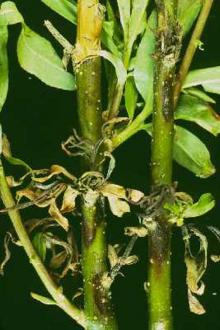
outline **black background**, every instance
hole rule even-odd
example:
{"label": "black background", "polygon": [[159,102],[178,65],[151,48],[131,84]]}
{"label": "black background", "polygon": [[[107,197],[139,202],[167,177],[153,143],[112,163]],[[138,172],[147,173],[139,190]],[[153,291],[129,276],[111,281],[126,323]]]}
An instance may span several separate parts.
{"label": "black background", "polygon": [[[9,27],[10,37],[8,50],[10,61],[10,86],[8,98],[1,117],[3,127],[11,142],[13,154],[29,163],[32,168],[46,168],[55,163],[64,165],[74,173],[78,171],[78,161],[67,159],[60,147],[60,143],[71,133],[73,127],[77,127],[76,100],[73,93],[58,90],[47,87],[34,77],[23,71],[18,64],[16,54],[16,42],[20,29],[20,25]],[[30,297],[30,291],[44,293],[44,289],[22,250],[17,247],[12,247],[13,254],[6,270],[5,276],[0,279],[0,330],[29,329],[53,330],[64,329],[81,329],[72,320],[56,307],[48,307],[34,301]],[[220,266],[210,261],[204,280],[206,284],[205,294],[201,299],[208,312],[202,316],[196,316],[189,312],[187,301],[185,279],[185,269],[183,257],[184,251],[180,231],[175,229],[173,241],[173,306],[175,330],[194,329],[209,329],[216,330],[220,329]],[[124,330],[135,329],[141,330],[146,329],[147,315],[147,308],[143,284],[146,279],[146,260],[147,246],[145,239],[140,239],[135,248],[142,260],[136,265],[128,268],[124,271],[125,277],[118,277],[113,287],[113,295],[119,322],[119,328]],[[208,179],[199,179],[189,172],[175,164],[174,169],[174,179],[179,182],[179,190],[189,192],[195,199],[205,192],[212,192],[216,199],[216,208],[206,216],[196,220],[200,229],[208,235],[210,246],[210,252],[219,254],[220,250],[220,245],[208,232],[206,228],[208,224],[219,226],[220,210],[219,172],[220,166],[219,149],[220,141],[194,125],[184,125],[198,134],[210,149],[213,161],[217,169],[216,175]],[[144,133],[140,133],[127,142],[115,152],[117,164],[112,180],[130,187],[138,188],[146,192],[149,188],[149,160],[150,142]],[[75,32],[72,25],[53,13],[38,0],[16,0],[16,4],[24,16],[27,23],[32,29],[51,40],[42,22],[45,18],[50,19],[69,40],[74,40]],[[205,50],[198,52],[193,63],[194,68],[220,65],[220,15],[219,2],[216,0],[202,39]],[[109,230],[109,239],[115,243],[123,240],[123,227],[137,220],[125,216],[122,220],[110,219]],[[7,216],[1,216],[1,237],[0,254],[3,250],[2,243],[5,231],[10,227]],[[33,211],[25,210],[23,214],[25,218],[33,216]],[[8,167],[8,171],[18,174],[18,169]],[[216,97],[217,104],[214,108],[218,111],[220,98]]]}

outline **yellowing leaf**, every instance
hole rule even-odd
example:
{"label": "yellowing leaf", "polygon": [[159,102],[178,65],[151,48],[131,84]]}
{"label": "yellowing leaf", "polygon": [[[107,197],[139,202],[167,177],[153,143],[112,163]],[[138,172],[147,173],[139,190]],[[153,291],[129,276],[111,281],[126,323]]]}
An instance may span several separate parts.
{"label": "yellowing leaf", "polygon": [[107,196],[110,207],[111,210],[114,215],[118,217],[122,217],[124,213],[126,213],[130,212],[130,207],[128,203],[123,200],[120,199],[112,195],[109,195]]}
{"label": "yellowing leaf", "polygon": [[201,315],[207,312],[206,311],[204,308],[195,296],[196,295],[193,295],[191,291],[188,288],[188,295],[189,307],[191,312],[198,315]]}
{"label": "yellowing leaf", "polygon": [[137,235],[137,236],[142,238],[147,236],[149,232],[149,231],[146,227],[142,226],[143,227],[126,227],[125,230],[125,235],[129,236],[133,236]]}
{"label": "yellowing leaf", "polygon": [[69,185],[65,191],[63,198],[62,206],[61,208],[61,212],[70,212],[74,210],[75,208],[76,197],[80,194],[79,193],[76,189],[74,189],[70,186]]}
{"label": "yellowing leaf", "polygon": [[119,261],[119,259],[115,249],[112,245],[108,245],[108,257],[111,268],[113,268]]}
{"label": "yellowing leaf", "polygon": [[66,231],[68,231],[69,227],[69,223],[67,219],[61,213],[56,204],[55,198],[50,202],[49,213],[54,220]]}

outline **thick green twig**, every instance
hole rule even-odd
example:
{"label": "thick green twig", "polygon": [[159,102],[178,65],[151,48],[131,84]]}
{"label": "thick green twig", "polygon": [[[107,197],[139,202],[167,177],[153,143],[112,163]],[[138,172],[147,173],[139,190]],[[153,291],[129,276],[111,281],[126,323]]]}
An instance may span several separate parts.
{"label": "thick green twig", "polygon": [[213,0],[204,0],[203,6],[202,8],[199,16],[189,43],[182,62],[180,68],[179,72],[177,76],[177,80],[174,91],[174,107],[176,107],[181,91],[181,89],[188,72],[196,51],[199,45],[199,43],[202,33],[204,29],[211,10],[213,2]]}
{"label": "thick green twig", "polygon": [[[47,290],[53,298],[57,306],[58,306],[63,310],[73,319],[83,327],[86,327],[84,312],[78,308],[68,300],[62,292],[62,288],[57,286],[53,281],[49,274],[47,270],[34,248],[26,231],[21,218],[19,211],[15,209],[8,212],[9,216],[14,227],[16,233],[28,257],[30,262],[35,269],[43,284]],[[0,191],[2,200],[6,208],[10,208],[16,205],[15,204],[13,197],[9,188],[7,182],[2,164],[0,162]]]}

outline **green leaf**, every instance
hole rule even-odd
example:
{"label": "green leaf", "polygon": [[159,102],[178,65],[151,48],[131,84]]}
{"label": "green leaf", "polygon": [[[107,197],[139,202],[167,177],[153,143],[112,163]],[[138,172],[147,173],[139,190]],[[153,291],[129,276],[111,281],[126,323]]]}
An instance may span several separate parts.
{"label": "green leaf", "polygon": [[139,46],[137,52],[134,62],[134,77],[136,86],[139,92],[147,104],[148,98],[152,96],[153,90],[154,63],[153,58],[153,54],[155,50],[155,37],[153,32],[156,25],[156,14],[157,13],[153,12],[150,17],[148,23],[144,36],[143,36]]}
{"label": "green leaf", "polygon": [[191,28],[199,13],[202,5],[202,0],[180,0],[182,1],[178,1],[178,20],[182,28],[182,31],[183,35],[187,34]]}
{"label": "green leaf", "polygon": [[61,59],[58,56],[52,46],[51,43],[30,29],[25,25],[23,25],[21,33],[18,40],[17,49],[18,59],[20,64],[23,69],[32,74],[36,76],[42,81],[49,86],[71,91],[76,88],[74,76],[64,70]]}
{"label": "green leaf", "polygon": [[220,94],[220,66],[215,66],[217,67],[213,67],[202,69],[194,70],[189,72],[183,85],[183,88],[188,88],[193,86],[202,85],[204,89],[208,92],[213,93]]}
{"label": "green leaf", "polygon": [[35,234],[32,241],[33,245],[41,259],[44,261],[45,261],[46,255],[46,239],[43,232],[39,232]]}
{"label": "green leaf", "polygon": [[100,56],[101,56],[110,62],[114,66],[118,81],[118,85],[123,86],[126,80],[127,76],[127,72],[121,59],[113,54],[112,54],[109,52],[102,50],[99,52]]}
{"label": "green leaf", "polygon": [[126,82],[125,89],[125,103],[126,109],[130,119],[132,120],[134,116],[138,95],[134,81],[134,77],[133,76],[129,76]]}
{"label": "green leaf", "polygon": [[75,1],[73,0],[40,0],[51,9],[69,21],[74,24],[77,24],[77,6]]}
{"label": "green leaf", "polygon": [[57,305],[56,303],[53,299],[46,297],[43,296],[35,293],[31,292],[31,297],[37,301],[42,303],[46,305]]}
{"label": "green leaf", "polygon": [[195,203],[191,206],[187,208],[184,212],[183,217],[186,218],[192,218],[201,216],[210,211],[215,205],[215,201],[212,195],[213,194],[207,193],[205,194],[204,194],[199,198],[198,202]]}
{"label": "green leaf", "polygon": [[128,52],[131,52],[131,50],[136,39],[138,35],[142,30],[143,24],[143,20],[145,19],[146,13],[146,9],[149,2],[149,0],[133,0],[132,3],[132,10],[130,19],[129,24],[129,37],[128,44],[127,49],[128,47]]}
{"label": "green leaf", "polygon": [[195,96],[201,100],[205,101],[206,102],[215,104],[216,102],[215,100],[208,95],[202,90],[198,88],[194,88],[194,87],[192,88],[188,88],[182,91],[186,94],[190,94],[189,95]]}
{"label": "green leaf", "polygon": [[23,21],[23,18],[19,11],[18,10],[14,2],[10,1],[6,1],[2,3],[0,11],[0,26],[3,25],[11,25],[24,22]]}
{"label": "green leaf", "polygon": [[203,142],[196,136],[187,130],[179,126],[175,126],[175,140],[173,154],[175,161],[192,172],[198,177],[205,178],[210,176],[215,173],[215,169],[210,159],[210,155],[208,150]]}
{"label": "green leaf", "polygon": [[175,113],[175,119],[181,119],[189,121],[194,122],[216,136],[220,133],[220,116],[216,113],[214,111],[210,106],[209,104],[201,100],[196,97],[188,95],[183,95],[180,99],[177,109]]}
{"label": "green leaf", "polygon": [[7,97],[8,89],[8,63],[7,48],[8,34],[8,30],[7,26],[0,26],[0,113],[2,109]]}
{"label": "green leaf", "polygon": [[102,42],[107,49],[116,56],[119,57],[121,57],[121,54],[118,49],[115,43],[114,42],[113,36],[114,34],[114,22],[112,21],[106,21],[103,23],[102,38]]}
{"label": "green leaf", "polygon": [[128,39],[129,27],[130,14],[131,8],[131,1],[129,0],[117,0],[119,11],[120,17],[120,21],[123,29],[124,35],[124,39],[125,43],[126,43]]}

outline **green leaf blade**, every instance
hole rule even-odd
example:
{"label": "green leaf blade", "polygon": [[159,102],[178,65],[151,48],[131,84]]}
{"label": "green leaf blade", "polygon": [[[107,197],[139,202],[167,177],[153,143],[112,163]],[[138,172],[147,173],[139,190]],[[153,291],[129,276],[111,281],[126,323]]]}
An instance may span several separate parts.
{"label": "green leaf blade", "polygon": [[45,261],[46,257],[46,249],[47,251],[46,244],[46,239],[43,232],[39,232],[35,234],[32,241],[33,245],[41,259],[44,261]]}
{"label": "green leaf blade", "polygon": [[183,85],[183,89],[195,86],[202,85],[204,89],[208,91],[208,92],[220,94],[220,66],[215,66],[217,67],[212,67],[201,69],[190,71],[186,78],[186,79]]}
{"label": "green leaf blade", "polygon": [[0,67],[1,71],[0,76],[0,113],[2,109],[6,100],[8,92],[9,77],[8,68],[8,59],[7,50],[8,34],[8,30],[7,26],[0,26]]}
{"label": "green leaf blade", "polygon": [[207,193],[205,194],[204,194],[199,198],[198,202],[195,203],[191,206],[187,208],[184,212],[183,217],[186,218],[192,218],[201,216],[205,214],[215,207],[215,201],[212,195],[213,194]]}
{"label": "green leaf blade", "polygon": [[199,13],[202,5],[202,1],[200,0],[182,0],[178,2],[178,20],[182,28],[182,32],[184,36],[185,35],[189,32]]}
{"label": "green leaf blade", "polygon": [[18,40],[17,49],[18,59],[21,66],[24,70],[36,76],[43,82],[48,85],[52,87],[58,88],[69,91],[72,91],[76,88],[74,76],[64,70],[61,59],[58,56],[49,41],[40,36],[25,25],[24,24],[21,33]]}
{"label": "green leaf blade", "polygon": [[134,81],[134,80],[133,76],[129,76],[126,82],[125,89],[125,105],[129,118],[132,120],[134,116],[135,112],[138,95]]}
{"label": "green leaf blade", "polygon": [[175,133],[174,148],[173,153],[174,159],[177,163],[186,168],[197,176],[201,178],[207,178],[215,173],[215,168],[210,159],[210,155],[208,150],[203,142],[196,136],[184,128],[179,126],[175,126]]}
{"label": "green leaf blade", "polygon": [[0,26],[3,25],[11,25],[24,22],[23,21],[23,18],[19,11],[18,10],[15,3],[11,1],[6,1],[2,3],[0,11]]}
{"label": "green leaf blade", "polygon": [[134,69],[134,77],[136,86],[140,94],[147,104],[147,100],[152,96],[153,92],[154,65],[153,54],[155,50],[155,36],[153,32],[156,25],[156,13],[152,13],[149,19],[147,27],[138,49],[135,60]]}
{"label": "green leaf blade", "polygon": [[41,0],[42,2],[55,12],[70,22],[74,24],[77,24],[77,6],[75,1],[73,0]]}
{"label": "green leaf blade", "polygon": [[183,95],[180,99],[177,109],[175,112],[175,119],[181,119],[193,122],[197,124],[212,134],[216,136],[220,133],[220,116],[216,113],[214,111],[210,106],[209,104],[201,100],[200,100],[196,97],[189,95]]}

